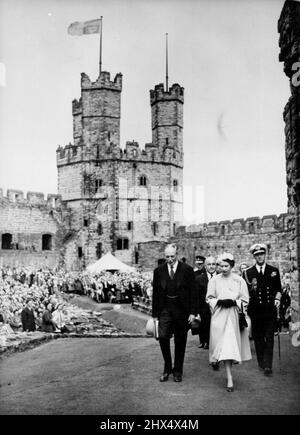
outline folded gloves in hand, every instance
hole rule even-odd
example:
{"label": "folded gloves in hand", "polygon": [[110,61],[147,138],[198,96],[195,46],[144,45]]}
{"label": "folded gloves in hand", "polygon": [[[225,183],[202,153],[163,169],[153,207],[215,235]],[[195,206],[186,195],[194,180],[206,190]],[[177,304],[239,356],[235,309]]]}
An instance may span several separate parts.
{"label": "folded gloves in hand", "polygon": [[236,301],[231,299],[219,299],[217,302],[217,306],[219,306],[225,308],[229,308],[235,306],[236,306]]}

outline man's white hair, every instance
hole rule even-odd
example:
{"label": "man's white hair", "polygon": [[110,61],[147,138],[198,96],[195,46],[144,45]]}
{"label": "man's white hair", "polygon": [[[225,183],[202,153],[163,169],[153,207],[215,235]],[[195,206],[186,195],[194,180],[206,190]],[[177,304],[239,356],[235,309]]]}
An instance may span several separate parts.
{"label": "man's white hair", "polygon": [[176,252],[176,254],[178,249],[176,244],[173,243],[171,244],[166,245],[165,250],[165,252],[170,249],[175,249]]}
{"label": "man's white hair", "polygon": [[210,256],[206,258],[205,263],[206,264],[210,262],[216,262],[216,258],[212,256]]}

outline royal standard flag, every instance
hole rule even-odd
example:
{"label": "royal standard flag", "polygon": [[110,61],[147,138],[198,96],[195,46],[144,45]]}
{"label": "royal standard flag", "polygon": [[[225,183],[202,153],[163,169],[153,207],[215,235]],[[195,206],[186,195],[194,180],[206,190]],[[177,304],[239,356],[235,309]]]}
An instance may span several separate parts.
{"label": "royal standard flag", "polygon": [[83,22],[75,22],[71,24],[68,28],[68,33],[71,35],[79,36],[89,34],[100,33],[100,29],[101,21],[100,19],[93,19],[95,20],[91,20]]}

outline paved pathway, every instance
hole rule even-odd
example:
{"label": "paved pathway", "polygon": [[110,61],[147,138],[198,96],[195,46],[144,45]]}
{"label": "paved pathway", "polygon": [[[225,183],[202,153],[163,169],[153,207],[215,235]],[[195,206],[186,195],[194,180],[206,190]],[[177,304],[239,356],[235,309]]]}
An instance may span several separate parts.
{"label": "paved pathway", "polygon": [[[153,338],[88,338],[60,339],[46,343],[34,349],[12,355],[0,361],[0,414],[71,414],[164,415],[245,414],[300,414],[300,347],[292,347],[290,336],[281,336],[282,366],[279,372],[276,344],[275,349],[274,376],[268,379],[258,370],[254,359],[240,366],[235,366],[233,371],[236,389],[235,393],[227,393],[225,389],[225,373],[223,368],[218,372],[213,372],[208,364],[207,351],[198,349],[198,338],[189,334],[183,382],[175,384],[172,379],[165,383],[159,383],[159,377],[162,367],[162,361],[158,343]],[[119,319],[125,316],[124,324],[129,324],[129,317],[136,317],[128,306],[119,309]]]}

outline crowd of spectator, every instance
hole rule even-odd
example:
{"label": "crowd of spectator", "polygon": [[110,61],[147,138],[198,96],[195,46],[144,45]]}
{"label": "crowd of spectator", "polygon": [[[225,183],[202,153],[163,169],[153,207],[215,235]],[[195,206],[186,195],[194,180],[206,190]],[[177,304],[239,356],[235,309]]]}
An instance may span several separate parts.
{"label": "crowd of spectator", "polygon": [[152,291],[152,274],[142,273],[109,272],[105,271],[95,275],[91,275],[85,272],[73,272],[67,273],[61,270],[18,268],[3,267],[0,271],[0,333],[7,333],[18,331],[31,331],[40,330],[46,332],[67,332],[68,310],[69,305],[66,301],[65,293],[74,293],[86,295],[98,302],[125,303],[131,303],[135,298],[139,299],[148,300]]}

